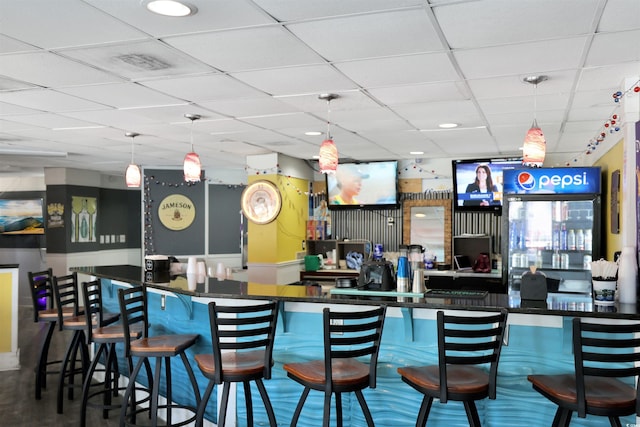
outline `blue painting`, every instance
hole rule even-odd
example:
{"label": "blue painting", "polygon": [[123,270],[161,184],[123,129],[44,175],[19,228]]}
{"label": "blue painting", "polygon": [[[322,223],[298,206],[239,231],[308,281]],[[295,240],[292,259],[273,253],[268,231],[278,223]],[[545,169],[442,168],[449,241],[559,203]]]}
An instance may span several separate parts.
{"label": "blue painting", "polygon": [[44,234],[43,209],[43,204],[42,199],[0,199],[0,233],[5,234]]}

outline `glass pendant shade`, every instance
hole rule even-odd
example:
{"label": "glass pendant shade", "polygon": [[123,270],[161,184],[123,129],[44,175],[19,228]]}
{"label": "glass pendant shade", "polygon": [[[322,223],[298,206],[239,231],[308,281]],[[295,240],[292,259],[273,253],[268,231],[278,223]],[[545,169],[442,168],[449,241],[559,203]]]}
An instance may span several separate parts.
{"label": "glass pendant shade", "polygon": [[541,167],[544,161],[546,152],[546,143],[544,135],[542,131],[535,120],[526,135],[523,146],[523,165],[530,166]]}
{"label": "glass pendant shade", "polygon": [[331,139],[327,139],[322,142],[319,153],[319,168],[321,173],[330,174],[335,173],[338,165],[339,156],[338,155],[338,150],[333,140]]}
{"label": "glass pendant shade", "polygon": [[139,188],[141,184],[141,171],[139,166],[133,163],[128,165],[125,174],[125,180],[127,187],[132,187]]}
{"label": "glass pendant shade", "polygon": [[183,165],[184,179],[187,182],[199,182],[201,175],[201,165],[199,157],[197,153],[193,152],[189,152],[185,156]]}

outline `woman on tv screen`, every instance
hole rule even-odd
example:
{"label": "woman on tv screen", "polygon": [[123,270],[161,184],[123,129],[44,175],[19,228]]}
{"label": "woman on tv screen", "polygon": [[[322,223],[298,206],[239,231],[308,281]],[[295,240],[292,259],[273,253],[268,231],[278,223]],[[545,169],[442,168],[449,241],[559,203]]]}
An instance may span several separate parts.
{"label": "woman on tv screen", "polygon": [[[466,206],[488,206],[494,203],[493,197],[493,193],[498,191],[498,187],[493,182],[490,167],[486,164],[481,164],[476,167],[475,174],[475,179],[473,183],[468,184],[465,193],[469,193],[467,198],[462,204]],[[499,201],[495,201],[495,203],[499,203]]]}

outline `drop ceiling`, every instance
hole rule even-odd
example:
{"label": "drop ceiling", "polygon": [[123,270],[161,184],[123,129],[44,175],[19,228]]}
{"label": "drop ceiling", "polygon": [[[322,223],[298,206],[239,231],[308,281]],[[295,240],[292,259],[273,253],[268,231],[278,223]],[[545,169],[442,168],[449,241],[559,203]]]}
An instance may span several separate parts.
{"label": "drop ceiling", "polygon": [[[244,170],[247,156],[275,152],[311,161],[325,136],[305,136],[305,131],[327,132],[327,119],[342,159],[361,161],[420,158],[422,162],[453,158],[519,156],[524,136],[535,116],[547,139],[548,160],[544,165],[589,164],[590,145],[613,114],[622,111],[611,95],[640,74],[640,0],[625,0],[190,0],[199,12],[186,18],[167,18],[147,11],[139,0],[1,0],[0,5],[0,173],[42,173],[45,167],[85,168],[122,176],[134,146],[135,162],[146,167],[181,167],[183,156],[190,148],[191,137],[206,171]],[[535,87],[522,81],[525,75],[546,74],[550,79]],[[327,105],[317,95],[330,92],[341,96]],[[442,122],[459,123],[455,130],[438,129]],[[191,124],[184,114],[201,114],[202,119]],[[601,146],[620,140],[621,135],[607,136]],[[132,141],[125,132],[140,133]]]}

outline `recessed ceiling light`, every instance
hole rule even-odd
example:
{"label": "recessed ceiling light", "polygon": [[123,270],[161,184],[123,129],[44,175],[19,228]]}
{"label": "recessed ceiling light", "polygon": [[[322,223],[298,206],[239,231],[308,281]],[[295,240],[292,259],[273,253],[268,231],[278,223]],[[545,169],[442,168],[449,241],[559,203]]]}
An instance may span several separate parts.
{"label": "recessed ceiling light", "polygon": [[197,8],[189,4],[173,0],[153,0],[146,3],[147,9],[157,14],[173,17],[185,17],[197,13]]}
{"label": "recessed ceiling light", "polygon": [[448,129],[455,128],[459,126],[457,123],[442,123],[438,125],[440,127],[438,128]]}
{"label": "recessed ceiling light", "polygon": [[411,151],[410,154],[413,155],[421,155],[425,153],[422,151]]}
{"label": "recessed ceiling light", "polygon": [[310,136],[317,136],[322,135],[322,132],[316,131],[309,131],[305,132],[305,135]]}

